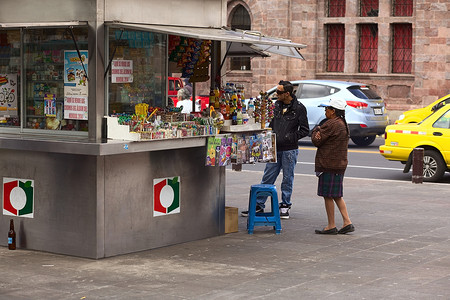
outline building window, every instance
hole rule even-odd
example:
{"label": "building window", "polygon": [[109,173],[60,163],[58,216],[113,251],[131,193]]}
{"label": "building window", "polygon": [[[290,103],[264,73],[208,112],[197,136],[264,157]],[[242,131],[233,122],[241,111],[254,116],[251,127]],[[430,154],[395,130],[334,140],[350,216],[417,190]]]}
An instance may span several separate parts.
{"label": "building window", "polygon": [[[237,5],[231,13],[231,22],[230,26],[232,29],[251,30],[251,21],[250,16],[246,8],[241,5]],[[230,66],[231,70],[251,70],[250,57],[232,57],[230,62]]]}
{"label": "building window", "polygon": [[393,24],[393,60],[392,69],[393,73],[411,73],[412,63],[412,24]]}
{"label": "building window", "polygon": [[396,16],[412,16],[413,12],[413,0],[394,0],[393,3],[393,15]]}
{"label": "building window", "polygon": [[360,24],[359,27],[360,40],[359,66],[359,71],[365,73],[377,73],[377,62],[378,56],[377,52],[378,44],[378,28],[376,24]]}
{"label": "building window", "polygon": [[360,16],[363,17],[377,17],[379,12],[379,0],[360,0]]}
{"label": "building window", "polygon": [[327,27],[327,72],[343,72],[344,70],[345,43],[345,28],[343,24],[328,24]]}
{"label": "building window", "polygon": [[328,3],[328,17],[344,17],[345,15],[345,11],[346,7],[345,5],[346,1],[344,0],[329,0]]}

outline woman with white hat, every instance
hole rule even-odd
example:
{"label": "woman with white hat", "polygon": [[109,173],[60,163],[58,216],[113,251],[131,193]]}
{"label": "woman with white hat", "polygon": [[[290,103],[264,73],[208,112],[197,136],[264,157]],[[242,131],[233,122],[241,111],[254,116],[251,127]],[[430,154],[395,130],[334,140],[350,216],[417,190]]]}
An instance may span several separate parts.
{"label": "woman with white hat", "polygon": [[[355,231],[355,228],[349,217],[346,204],[343,198],[343,180],[345,171],[348,163],[347,154],[349,135],[349,130],[345,118],[345,113],[346,101],[341,99],[332,99],[329,103],[321,105],[325,107],[326,120],[322,125],[317,127],[313,130],[311,139],[314,145],[318,148],[316,153],[315,162],[315,169],[316,173],[319,178],[318,187],[318,195],[324,197],[328,223],[326,227],[320,230],[314,230],[318,234],[344,234]],[[334,214],[334,206],[335,202],[343,218],[343,227],[339,230],[336,228]]]}

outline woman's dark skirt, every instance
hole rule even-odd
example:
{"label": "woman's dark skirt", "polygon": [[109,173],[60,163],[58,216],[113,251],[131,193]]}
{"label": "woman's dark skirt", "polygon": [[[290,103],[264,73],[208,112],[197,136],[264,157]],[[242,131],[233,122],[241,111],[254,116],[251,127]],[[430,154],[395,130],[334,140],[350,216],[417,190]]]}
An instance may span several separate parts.
{"label": "woman's dark skirt", "polygon": [[328,173],[324,172],[319,175],[318,189],[317,196],[337,198],[343,197],[343,184],[344,174],[340,174]]}

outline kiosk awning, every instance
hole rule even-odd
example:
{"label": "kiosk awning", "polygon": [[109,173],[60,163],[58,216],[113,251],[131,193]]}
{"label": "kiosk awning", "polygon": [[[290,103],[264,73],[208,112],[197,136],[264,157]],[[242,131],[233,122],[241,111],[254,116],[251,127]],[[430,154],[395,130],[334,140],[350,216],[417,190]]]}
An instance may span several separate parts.
{"label": "kiosk awning", "polygon": [[252,44],[248,44],[232,42],[227,42],[227,50],[228,48],[227,56],[230,57],[268,57],[271,56],[267,53],[258,48],[253,46]]}
{"label": "kiosk awning", "polygon": [[220,28],[204,27],[195,27],[164,25],[152,25],[136,23],[119,22],[105,22],[106,24],[118,26],[124,28],[145,30],[162,33],[182,36],[206,40],[210,40],[221,41],[231,43],[231,47],[229,47],[228,56],[269,56],[267,53],[277,54],[302,59],[304,59],[299,50],[306,47],[306,45],[291,42],[290,40],[266,36],[258,32],[241,30],[233,30],[224,27]]}

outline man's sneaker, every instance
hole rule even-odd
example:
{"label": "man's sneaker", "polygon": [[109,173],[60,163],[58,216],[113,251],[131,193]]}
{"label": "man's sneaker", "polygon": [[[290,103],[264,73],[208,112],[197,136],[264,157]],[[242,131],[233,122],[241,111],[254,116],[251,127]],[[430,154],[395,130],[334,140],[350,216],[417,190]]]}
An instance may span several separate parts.
{"label": "man's sneaker", "polygon": [[280,218],[283,219],[289,219],[289,213],[290,207],[284,204],[281,204],[280,207]]}
{"label": "man's sneaker", "polygon": [[[263,208],[258,205],[256,205],[256,213],[262,213],[264,212],[264,208]],[[248,217],[248,211],[242,211],[241,214],[241,216],[246,217]]]}

